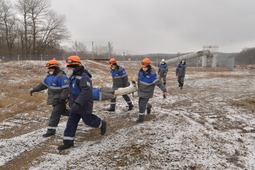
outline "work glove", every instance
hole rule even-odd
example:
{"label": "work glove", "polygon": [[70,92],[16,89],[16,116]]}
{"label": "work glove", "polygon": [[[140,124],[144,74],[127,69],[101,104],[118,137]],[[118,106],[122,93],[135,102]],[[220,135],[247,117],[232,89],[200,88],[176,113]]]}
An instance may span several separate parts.
{"label": "work glove", "polygon": [[30,93],[31,97],[33,92],[34,94],[35,90],[33,89],[30,90]]}
{"label": "work glove", "polygon": [[73,112],[75,112],[79,110],[80,106],[78,103],[74,103],[71,107],[70,111]]}

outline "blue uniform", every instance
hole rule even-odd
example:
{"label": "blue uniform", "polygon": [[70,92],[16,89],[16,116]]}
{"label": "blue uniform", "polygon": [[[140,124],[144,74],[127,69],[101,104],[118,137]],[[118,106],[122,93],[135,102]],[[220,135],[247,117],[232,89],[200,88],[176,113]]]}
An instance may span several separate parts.
{"label": "blue uniform", "polygon": [[168,65],[166,64],[161,64],[159,67],[159,69],[168,69]]}
{"label": "blue uniform", "polygon": [[[111,72],[113,83],[112,89],[115,90],[117,90],[119,88],[128,87],[129,85],[128,76],[125,70],[125,69],[118,65],[116,65],[116,68],[112,69],[111,68]],[[131,101],[129,96],[126,94],[124,95],[123,96],[124,100],[126,101],[129,107],[133,107],[133,105]],[[111,99],[111,103],[110,110],[115,110],[116,102],[116,98],[112,98],[114,99]]]}
{"label": "blue uniform", "polygon": [[115,69],[111,69],[111,74],[113,82],[113,89],[115,90],[121,87],[127,87],[129,86],[128,77],[126,72],[125,69],[120,66],[117,65]]}
{"label": "blue uniform", "polygon": [[70,94],[69,103],[70,109],[74,103],[76,103],[81,107],[76,111],[71,111],[70,114],[66,127],[64,134],[64,143],[67,144],[73,144],[75,134],[77,129],[78,123],[79,122],[81,118],[86,125],[97,128],[100,128],[102,124],[102,120],[98,117],[96,115],[92,114],[93,108],[93,103],[92,82],[90,78],[86,73],[83,66],[81,66],[77,69],[79,70],[79,74],[75,74],[73,75],[69,78],[70,82]]}
{"label": "blue uniform", "polygon": [[58,68],[56,68],[53,75],[49,74],[40,84],[33,88],[33,91],[37,92],[46,89],[48,89],[48,97],[47,104],[53,106],[53,109],[49,121],[47,133],[55,134],[55,132],[61,116],[62,115],[68,116],[70,111],[66,109],[66,105],[65,102],[68,98],[70,92],[69,91],[69,81],[67,77],[63,71]]}
{"label": "blue uniform", "polygon": [[166,77],[168,70],[168,66],[165,62],[164,64],[162,63],[159,67],[158,73],[161,81],[162,78],[163,80],[164,86],[166,83]]}
{"label": "blue uniform", "polygon": [[187,65],[186,64],[186,60],[182,60],[178,65],[176,69],[176,75],[178,78],[179,88],[180,86],[181,90],[184,84],[184,78],[186,73],[186,69]]}
{"label": "blue uniform", "polygon": [[93,88],[93,100],[101,100],[100,89],[96,88]]}
{"label": "blue uniform", "polygon": [[164,92],[166,92],[166,88],[165,87],[162,83],[157,77],[157,75],[154,69],[150,66],[147,72],[145,72],[141,69],[139,70],[138,75],[138,93],[139,99],[138,103],[139,109],[139,116],[144,116],[146,108],[150,107],[151,109],[152,105],[148,103],[150,98],[154,97],[153,96],[154,90],[156,85]]}

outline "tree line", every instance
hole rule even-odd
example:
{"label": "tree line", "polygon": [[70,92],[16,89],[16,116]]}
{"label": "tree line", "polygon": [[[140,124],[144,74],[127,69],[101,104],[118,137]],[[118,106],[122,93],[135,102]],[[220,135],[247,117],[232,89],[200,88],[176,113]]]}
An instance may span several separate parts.
{"label": "tree line", "polygon": [[254,47],[252,48],[246,48],[244,49],[237,55],[235,63],[237,64],[244,65],[254,65],[255,63],[255,49]]}
{"label": "tree line", "polygon": [[69,33],[67,28],[65,25],[65,16],[59,15],[51,9],[50,0],[17,0],[13,3],[8,0],[0,0],[0,59],[10,60],[15,59],[19,56],[19,59],[37,59],[43,56],[49,56],[49,58],[60,56],[63,51],[60,45],[60,41],[69,39]]}

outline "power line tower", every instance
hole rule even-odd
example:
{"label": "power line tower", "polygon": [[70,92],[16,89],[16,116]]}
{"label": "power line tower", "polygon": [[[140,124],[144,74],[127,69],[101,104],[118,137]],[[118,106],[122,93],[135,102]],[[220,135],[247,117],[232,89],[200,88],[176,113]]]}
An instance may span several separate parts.
{"label": "power line tower", "polygon": [[108,42],[108,59],[110,59],[112,55],[113,49],[112,43],[110,42]]}
{"label": "power line tower", "polygon": [[[213,54],[212,58],[212,62],[211,67],[217,67],[218,58],[217,53],[218,55],[218,49],[219,49],[218,45],[206,45],[208,46],[203,46],[203,50],[208,50]],[[204,57],[202,60],[202,67],[206,67],[207,65],[207,58],[206,56],[202,56]]]}

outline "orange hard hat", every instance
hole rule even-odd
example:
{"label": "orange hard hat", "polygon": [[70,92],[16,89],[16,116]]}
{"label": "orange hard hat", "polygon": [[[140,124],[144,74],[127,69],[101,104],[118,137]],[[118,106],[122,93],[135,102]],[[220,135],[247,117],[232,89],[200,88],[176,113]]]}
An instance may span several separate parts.
{"label": "orange hard hat", "polygon": [[66,63],[67,67],[69,65],[80,65],[81,63],[80,57],[76,56],[71,56],[67,58]]}
{"label": "orange hard hat", "polygon": [[54,60],[49,60],[48,62],[47,60],[46,67],[49,69],[53,67],[59,67],[59,65],[58,61]]}
{"label": "orange hard hat", "polygon": [[116,64],[116,59],[112,58],[109,60],[109,65],[113,65]]}
{"label": "orange hard hat", "polygon": [[150,65],[150,59],[148,58],[144,58],[146,59],[143,59],[141,63],[141,67],[146,67]]}

